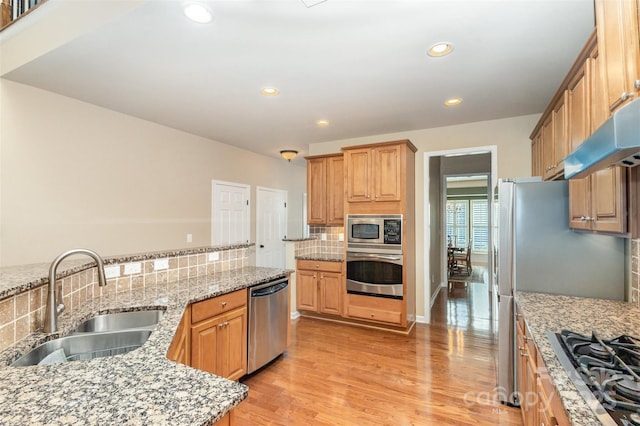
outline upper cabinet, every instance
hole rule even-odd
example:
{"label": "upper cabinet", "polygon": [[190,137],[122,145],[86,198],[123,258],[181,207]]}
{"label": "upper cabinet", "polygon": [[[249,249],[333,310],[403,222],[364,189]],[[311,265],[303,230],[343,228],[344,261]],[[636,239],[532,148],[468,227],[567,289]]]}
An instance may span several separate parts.
{"label": "upper cabinet", "polygon": [[[376,213],[380,210],[389,210],[390,203],[395,203],[398,207],[390,211],[402,211],[406,204],[408,190],[413,187],[413,182],[408,182],[414,167],[414,154],[416,150],[415,146],[408,140],[402,140],[362,146],[343,148],[344,154],[346,174],[345,180],[346,192],[349,213]],[[380,204],[376,208],[376,202]]]}
{"label": "upper cabinet", "polygon": [[638,24],[639,14],[639,0],[595,0],[595,7],[598,43],[598,47],[603,63],[604,79],[607,91],[607,105],[609,112],[612,112],[632,99],[638,96],[640,89],[640,45]]}
{"label": "upper cabinet", "polygon": [[319,225],[340,226],[344,224],[344,162],[342,154],[334,154],[330,155],[306,157],[307,163],[307,204],[308,217],[307,221],[309,225]]}

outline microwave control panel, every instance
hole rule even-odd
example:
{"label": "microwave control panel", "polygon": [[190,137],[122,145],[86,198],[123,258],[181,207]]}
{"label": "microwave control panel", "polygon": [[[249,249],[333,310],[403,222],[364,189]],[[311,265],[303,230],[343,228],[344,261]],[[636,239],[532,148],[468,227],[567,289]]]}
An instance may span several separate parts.
{"label": "microwave control panel", "polygon": [[402,219],[384,219],[384,244],[402,244],[401,227]]}

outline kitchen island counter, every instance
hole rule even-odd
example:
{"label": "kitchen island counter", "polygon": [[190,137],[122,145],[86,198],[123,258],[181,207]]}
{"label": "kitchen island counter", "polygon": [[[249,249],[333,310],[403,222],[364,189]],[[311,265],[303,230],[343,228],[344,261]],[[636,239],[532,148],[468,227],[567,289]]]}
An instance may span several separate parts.
{"label": "kitchen island counter", "polygon": [[640,310],[629,303],[607,300],[523,292],[517,292],[516,299],[550,377],[567,413],[572,425],[588,426],[601,424],[571,381],[555,354],[546,335],[547,331],[556,333],[566,329],[588,336],[596,329],[602,339],[610,339],[625,334],[640,336]]}
{"label": "kitchen island counter", "polygon": [[[131,290],[94,297],[79,309],[63,313],[59,318],[59,332],[49,336],[36,332],[0,353],[0,416],[3,424],[142,424],[205,425],[213,424],[246,398],[249,389],[244,385],[168,360],[166,355],[185,309],[189,304],[287,276],[289,271],[269,268],[245,267],[229,271],[199,276],[170,283],[160,283]],[[143,346],[124,355],[52,365],[21,367],[10,367],[10,363],[43,341],[67,334],[87,318],[104,313],[147,309],[165,309],[165,314]]]}

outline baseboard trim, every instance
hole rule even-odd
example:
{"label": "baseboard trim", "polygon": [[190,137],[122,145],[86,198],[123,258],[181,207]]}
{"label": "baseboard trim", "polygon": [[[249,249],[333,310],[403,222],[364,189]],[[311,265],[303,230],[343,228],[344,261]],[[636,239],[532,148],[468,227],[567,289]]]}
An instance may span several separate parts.
{"label": "baseboard trim", "polygon": [[290,314],[290,319],[293,320],[294,320],[300,317],[301,316],[299,311],[295,311]]}
{"label": "baseboard trim", "polygon": [[432,294],[430,302],[430,308],[432,308],[438,295],[442,288],[446,286],[446,284],[441,284],[441,285],[437,287],[436,291]]}

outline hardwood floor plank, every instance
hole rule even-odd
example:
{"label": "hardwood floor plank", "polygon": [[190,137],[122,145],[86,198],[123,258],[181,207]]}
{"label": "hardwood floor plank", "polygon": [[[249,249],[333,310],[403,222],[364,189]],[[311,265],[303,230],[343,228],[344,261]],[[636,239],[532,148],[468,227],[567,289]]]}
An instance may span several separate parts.
{"label": "hardwood floor plank", "polygon": [[236,410],[235,426],[278,425],[491,425],[518,426],[522,424],[519,410],[498,404],[494,391],[496,380],[496,340],[494,323],[473,304],[482,301],[486,288],[470,284],[461,296],[458,288],[439,295],[432,313],[433,324],[418,324],[411,335],[405,336],[309,318],[300,318],[291,324],[291,344],[286,353],[264,369],[242,381],[250,387],[249,396]]}

